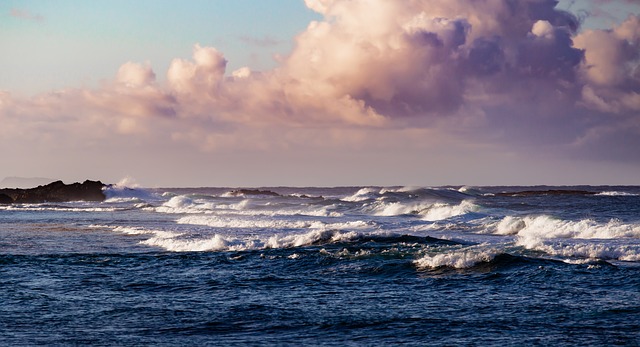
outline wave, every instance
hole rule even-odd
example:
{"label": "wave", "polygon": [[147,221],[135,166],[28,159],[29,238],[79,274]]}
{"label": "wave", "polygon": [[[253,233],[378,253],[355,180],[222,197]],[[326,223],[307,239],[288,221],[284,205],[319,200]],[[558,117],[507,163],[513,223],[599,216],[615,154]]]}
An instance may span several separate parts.
{"label": "wave", "polygon": [[332,223],[317,221],[291,220],[275,219],[270,218],[266,219],[258,219],[254,218],[248,219],[239,218],[232,216],[210,216],[190,215],[178,219],[176,223],[181,224],[199,225],[217,228],[277,229],[335,229],[339,230],[344,229],[359,229],[376,227],[374,223],[362,221],[355,221]]}
{"label": "wave", "polygon": [[353,194],[342,198],[341,200],[347,202],[361,202],[371,200],[386,201],[388,200],[403,201],[410,199],[414,200],[416,199],[424,201],[437,202],[444,202],[449,203],[458,202],[473,196],[463,190],[451,188],[427,188],[411,187],[389,188],[380,188],[366,187],[359,190]]}
{"label": "wave", "polygon": [[617,219],[612,219],[607,222],[598,222],[591,219],[585,219],[574,221],[558,219],[547,215],[525,217],[507,216],[489,228],[497,235],[515,235],[515,244],[530,250],[543,252],[551,256],[570,258],[578,258],[629,261],[640,261],[640,224],[625,223]]}
{"label": "wave", "polygon": [[175,195],[161,205],[150,209],[155,212],[171,214],[211,214],[221,212],[227,214],[253,216],[295,216],[293,215],[324,217],[341,217],[342,213],[334,211],[335,205],[321,205],[295,204],[291,205],[279,204],[274,204],[270,201],[246,199],[233,203],[219,201],[221,200],[214,201],[212,196],[202,196],[198,198],[186,195]]}
{"label": "wave", "polygon": [[368,212],[376,216],[390,216],[413,215],[417,215],[426,221],[438,221],[443,220],[473,212],[476,212],[481,208],[470,200],[464,200],[457,204],[452,204],[444,202],[435,202],[432,200],[395,201],[389,202],[380,200],[370,205]]}
{"label": "wave", "polygon": [[419,269],[434,269],[444,267],[459,269],[471,268],[481,263],[487,263],[492,261],[498,255],[503,253],[495,248],[491,248],[489,249],[468,249],[458,250],[446,253],[428,254],[419,259],[415,260],[414,263]]}
{"label": "wave", "polygon": [[113,186],[108,186],[103,189],[103,194],[104,192],[106,198],[105,202],[110,203],[125,202],[148,201],[157,200],[161,197],[149,190],[141,188],[130,188],[125,186],[115,185],[111,185]]}
{"label": "wave", "polygon": [[441,204],[435,204],[425,210],[419,212],[419,214],[423,216],[422,219],[426,221],[438,221],[448,219],[453,217],[460,216],[472,212],[476,212],[481,208],[468,200],[466,200],[457,205]]}
{"label": "wave", "polygon": [[239,251],[290,248],[340,242],[345,242],[353,240],[359,237],[359,233],[352,231],[322,230],[312,230],[305,233],[285,235],[272,235],[266,238],[250,237],[244,239],[215,233],[212,237],[195,239],[181,238],[183,234],[179,233],[169,232],[154,230],[147,230],[124,228],[117,228],[113,231],[134,234],[132,233],[153,235],[149,239],[142,241],[141,244],[158,247],[171,252],[191,252],[214,251]]}
{"label": "wave", "polygon": [[595,243],[576,243],[572,244],[564,243],[558,243],[546,241],[540,241],[538,242],[524,245],[526,248],[547,253],[549,255],[567,258],[598,259],[596,260],[614,260],[634,262],[640,261],[640,245],[622,245]]}
{"label": "wave", "polygon": [[596,196],[640,196],[640,194],[631,193],[627,192],[617,191],[606,191],[598,193],[597,192]]}
{"label": "wave", "polygon": [[[197,202],[191,197],[184,195],[178,195],[172,197],[160,206],[151,209],[160,213],[174,214],[195,213],[212,213],[215,209],[219,208],[216,204],[210,203]],[[227,209],[232,207],[226,204],[223,208]]]}
{"label": "wave", "polygon": [[368,200],[372,200],[378,198],[381,192],[381,189],[371,188],[361,188],[355,193],[349,196],[343,198],[340,200],[347,202],[360,202]]}
{"label": "wave", "polygon": [[129,226],[89,225],[92,228],[109,229],[114,232],[129,235],[149,235],[147,239],[139,242],[144,245],[161,248],[167,251],[174,252],[233,251],[249,251],[271,249],[285,249],[325,245],[332,245],[340,249],[347,247],[354,250],[382,252],[392,252],[400,246],[424,248],[461,246],[456,242],[425,236],[402,235],[366,229],[371,225],[361,222],[319,224],[308,229],[298,230],[294,232],[276,232],[259,234],[253,233],[237,233],[229,230],[208,234],[200,232],[193,233],[189,229],[181,230],[163,230]]}
{"label": "wave", "polygon": [[630,238],[640,238],[640,224],[632,224],[624,223],[617,219],[611,219],[606,223],[602,223],[589,219],[585,219],[576,221],[564,220],[545,215],[539,216],[527,216],[523,217],[507,216],[500,221],[495,228],[494,234],[503,235],[517,235],[523,244],[533,240],[557,238],[572,239],[607,239]]}

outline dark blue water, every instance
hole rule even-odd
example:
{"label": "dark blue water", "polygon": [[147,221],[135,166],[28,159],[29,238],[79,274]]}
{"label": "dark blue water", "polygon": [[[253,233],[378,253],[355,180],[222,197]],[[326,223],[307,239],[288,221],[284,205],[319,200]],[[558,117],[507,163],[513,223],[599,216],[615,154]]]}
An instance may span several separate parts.
{"label": "dark blue water", "polygon": [[[381,216],[371,213],[364,219],[365,206],[357,213],[366,222],[376,221],[375,232],[366,228],[353,237],[336,239],[334,234],[317,238],[299,246],[249,247],[240,250],[170,251],[143,243],[155,234],[127,234],[92,225],[110,222],[115,225],[159,227],[186,215],[155,219],[159,211],[117,208],[97,211],[39,209],[24,205],[20,211],[4,210],[0,260],[0,345],[21,346],[46,345],[330,345],[431,345],[440,346],[537,345],[541,346],[610,345],[637,346],[640,342],[640,263],[611,257],[605,251],[602,258],[566,254],[566,243],[583,247],[605,246],[618,252],[619,258],[632,257],[638,240],[632,236],[638,220],[638,196],[601,196],[599,201],[586,196],[482,197],[476,197],[473,202],[482,208],[430,222],[414,214]],[[582,236],[545,239],[545,244],[518,244],[519,234],[487,234],[507,209],[510,215],[544,215],[549,213],[567,223],[590,218],[591,224],[570,224],[571,228],[584,225],[616,231],[621,224],[628,236],[605,239],[586,239]],[[424,266],[417,261],[424,257],[472,255],[486,243],[495,252],[486,258],[481,257],[465,265]],[[165,229],[183,232],[192,228],[197,235],[172,236],[164,240],[185,242],[198,247],[207,228],[232,230],[228,227],[177,224]],[[277,232],[261,224],[256,228],[233,229],[233,233],[258,235]],[[279,230],[282,240],[301,231],[288,227]],[[352,221],[356,212],[330,217]],[[285,215],[294,220],[309,219],[310,215]],[[101,207],[115,206],[122,202],[106,202]],[[608,215],[618,218],[618,224],[611,224]],[[439,237],[448,232],[455,236],[448,239]],[[478,237],[495,241],[478,242]],[[468,232],[468,241],[459,237]],[[269,215],[267,219],[277,219],[279,215]]]}

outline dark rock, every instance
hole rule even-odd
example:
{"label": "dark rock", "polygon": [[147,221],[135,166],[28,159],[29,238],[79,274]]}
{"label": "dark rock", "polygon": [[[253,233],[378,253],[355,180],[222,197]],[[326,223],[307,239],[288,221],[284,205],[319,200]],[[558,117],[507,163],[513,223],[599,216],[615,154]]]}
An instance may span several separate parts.
{"label": "dark rock", "polygon": [[249,195],[258,196],[280,196],[280,194],[268,190],[248,189],[236,189],[238,190],[233,190],[228,193],[229,195],[234,196],[245,196]]}
{"label": "dark rock", "polygon": [[9,196],[5,194],[0,194],[0,204],[9,204],[13,203],[13,199]]}
{"label": "dark rock", "polygon": [[102,191],[105,186],[102,182],[86,180],[82,183],[65,184],[61,181],[52,182],[52,183],[28,189],[0,189],[0,195],[5,195],[9,197],[13,203],[31,203],[54,202],[85,201],[104,201],[106,197]]}

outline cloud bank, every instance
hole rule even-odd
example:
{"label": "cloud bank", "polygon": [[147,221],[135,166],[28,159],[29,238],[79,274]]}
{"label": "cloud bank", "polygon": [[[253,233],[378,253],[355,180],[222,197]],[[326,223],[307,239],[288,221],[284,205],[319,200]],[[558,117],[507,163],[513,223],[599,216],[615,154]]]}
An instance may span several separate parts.
{"label": "cloud bank", "polygon": [[[625,21],[607,30],[580,30],[580,21],[574,14],[557,9],[555,0],[417,0],[397,1],[375,0],[305,0],[306,6],[322,15],[324,20],[311,22],[296,38],[292,52],[281,59],[279,67],[269,71],[252,71],[250,66],[229,72],[223,52],[195,44],[190,59],[175,58],[170,64],[162,83],[148,64],[125,62],[114,77],[96,89],[71,88],[25,99],[6,92],[0,94],[0,135],[6,140],[18,136],[38,141],[59,137],[80,142],[116,136],[139,136],[189,144],[205,151],[233,148],[279,149],[303,146],[391,146],[400,142],[410,146],[434,146],[445,140],[473,149],[491,147],[525,155],[549,151],[548,155],[640,162],[640,36],[640,16],[631,14]],[[397,137],[380,141],[379,134],[385,130]]]}

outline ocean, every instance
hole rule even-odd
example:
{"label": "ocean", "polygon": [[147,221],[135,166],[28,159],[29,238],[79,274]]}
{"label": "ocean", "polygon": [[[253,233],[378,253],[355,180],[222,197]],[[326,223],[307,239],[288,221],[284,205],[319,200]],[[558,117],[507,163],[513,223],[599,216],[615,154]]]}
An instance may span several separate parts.
{"label": "ocean", "polygon": [[540,346],[640,345],[640,187],[415,187],[261,188],[257,189],[201,188],[134,189],[114,186],[107,189],[105,202],[82,202],[0,205],[0,346],[56,345],[169,345],[388,346],[392,345],[467,346],[523,345]]}

